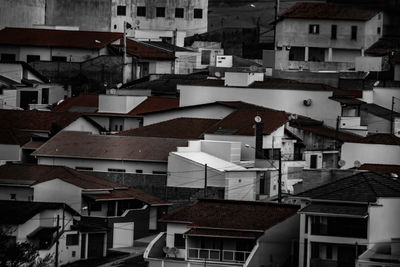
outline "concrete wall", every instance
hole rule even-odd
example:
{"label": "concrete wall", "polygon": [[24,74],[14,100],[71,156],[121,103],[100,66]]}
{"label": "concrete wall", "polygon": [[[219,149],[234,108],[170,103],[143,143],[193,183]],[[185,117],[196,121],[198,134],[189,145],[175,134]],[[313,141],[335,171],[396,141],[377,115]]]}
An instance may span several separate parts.
{"label": "concrete wall", "polygon": [[[175,247],[175,242],[174,238],[175,233],[180,234],[182,234],[186,232],[190,229],[186,224],[168,223],[167,225],[167,229],[166,246],[169,247]],[[177,258],[186,258],[186,249],[178,249]]]}
{"label": "concrete wall", "polygon": [[0,108],[3,109],[12,109],[16,107],[17,107],[17,91],[16,89],[12,89],[8,90],[3,88],[2,93],[0,96]]}
{"label": "concrete wall", "polygon": [[127,113],[144,101],[148,98],[145,96],[131,96],[109,95],[105,95],[101,94],[103,95],[99,95],[99,107],[98,112],[119,113]]}
{"label": "concrete wall", "polygon": [[[23,77],[23,68],[21,64],[12,64],[6,63],[8,64],[0,64],[0,75],[4,76],[19,83],[21,83],[21,81]],[[9,51],[5,52],[8,53],[8,52]]]}
{"label": "concrete wall", "polygon": [[243,200],[253,201],[257,200],[255,195],[259,194],[260,185],[259,184],[259,179],[256,171],[230,172],[229,171],[225,173],[225,195],[224,199]]}
{"label": "concrete wall", "polygon": [[369,71],[382,71],[383,59],[382,57],[356,57],[355,62],[355,70],[358,71],[368,72]]}
{"label": "concrete wall", "polygon": [[66,127],[61,130],[64,131],[75,131],[86,132],[90,132],[93,134],[100,134],[99,129],[85,119],[81,117],[82,118],[79,118],[70,124]]}
{"label": "concrete wall", "polygon": [[361,124],[363,125],[367,125],[368,127],[368,133],[390,133],[390,121],[380,117],[374,115],[365,111],[361,111]]}
{"label": "concrete wall", "polygon": [[[384,107],[387,109],[391,110],[392,102],[392,97],[400,98],[400,91],[398,87],[374,87],[373,92],[373,103]],[[398,110],[394,110],[398,112],[400,111]]]}
{"label": "concrete wall", "polygon": [[141,170],[145,173],[151,173],[155,171],[167,172],[167,163],[132,161],[110,160],[85,159],[63,158],[57,158],[43,157],[39,156],[38,159],[38,165],[59,165],[66,166],[71,168],[82,167],[88,167],[93,168],[94,171],[107,172],[109,168],[118,169],[125,169],[127,173],[136,173],[136,170]]}
{"label": "concrete wall", "polygon": [[[21,93],[26,91],[33,92],[37,92],[38,99],[37,103],[31,103],[32,107],[37,107],[34,105],[51,105],[58,102],[58,101],[62,100],[67,96],[67,92],[64,90],[63,86],[56,84],[49,84],[45,83],[47,84],[40,84],[36,85],[33,87],[24,87],[17,89],[17,106],[21,108]],[[42,103],[42,93],[44,88],[47,88],[49,92],[48,99],[48,103]]]}
{"label": "concrete wall", "polygon": [[10,200],[10,196],[11,194],[15,194],[16,196],[16,200],[21,201],[31,201],[31,200],[33,196],[33,189],[28,187],[12,186],[1,186],[0,189],[0,199],[3,200]]}
{"label": "concrete wall", "polygon": [[273,77],[287,79],[296,80],[300,82],[319,83],[323,83],[334,87],[338,87],[339,73],[332,73],[310,72],[288,71],[273,70]]}
{"label": "concrete wall", "polygon": [[342,146],[341,155],[341,159],[347,163],[341,168],[345,169],[354,167],[354,163],[357,159],[361,164],[365,163],[386,164],[393,164],[397,165],[400,161],[400,146],[392,145],[371,144],[353,143],[349,143],[345,142]]}
{"label": "concrete wall", "polygon": [[[182,85],[178,85],[178,90],[180,90],[180,107],[217,101],[241,101],[276,109],[291,112],[325,121],[327,125],[335,127],[336,121],[336,117],[341,114],[341,109],[340,104],[327,98],[333,95],[331,91],[292,90],[287,89],[270,89],[244,88],[221,87],[205,86]],[[312,99],[312,104],[308,107],[302,103],[307,99]]]}
{"label": "concrete wall", "polygon": [[44,16],[45,18],[46,0],[2,0],[0,3],[0,29],[7,27],[31,27],[36,24],[45,24]]}
{"label": "concrete wall", "polygon": [[21,150],[19,145],[5,144],[0,144],[0,160],[13,161],[20,161],[21,159]]}
{"label": "concrete wall", "polygon": [[111,0],[88,0],[84,1],[78,0],[46,0],[46,19],[45,21],[47,25],[77,26],[82,30],[110,31],[111,19]]}

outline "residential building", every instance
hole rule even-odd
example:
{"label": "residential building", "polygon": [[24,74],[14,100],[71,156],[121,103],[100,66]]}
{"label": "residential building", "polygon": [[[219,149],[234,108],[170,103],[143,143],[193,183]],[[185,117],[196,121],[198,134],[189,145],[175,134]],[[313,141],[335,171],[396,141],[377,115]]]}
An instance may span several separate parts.
{"label": "residential building", "polygon": [[177,139],[168,139],[152,137],[142,137],[107,135],[97,135],[86,132],[61,131],[32,154],[36,157],[39,165],[60,165],[79,170],[106,172],[129,173],[160,174],[166,174],[167,170],[167,161],[169,152],[176,150],[178,146],[183,146],[187,144],[187,140]]}
{"label": "residential building", "polygon": [[299,224],[297,212],[299,207],[295,205],[267,202],[240,201],[208,199],[201,199],[195,204],[178,209],[160,220],[167,225],[166,231],[159,234],[149,245],[143,256],[150,266],[173,266],[189,264],[193,266],[244,266],[267,266],[271,265],[282,266],[290,263],[293,258],[291,247],[298,237],[297,231]]}
{"label": "residential building", "polygon": [[389,175],[400,175],[400,165],[382,164],[378,164],[365,163],[358,167],[353,169],[368,171],[384,174]]}
{"label": "residential building", "polygon": [[[19,201],[28,201],[55,202],[65,203],[82,216],[77,228],[84,232],[81,237],[82,242],[92,242],[90,236],[83,237],[89,232],[96,232],[96,227],[103,230],[100,248],[112,248],[133,246],[133,240],[140,238],[161,229],[156,220],[166,214],[169,204],[165,201],[136,189],[103,179],[62,166],[52,166],[21,164],[7,164],[0,167],[1,184],[0,189],[0,199]],[[86,252],[81,258],[89,258],[92,252]],[[103,256],[103,249],[95,253],[99,256]]]}
{"label": "residential building", "polygon": [[366,49],[379,40],[383,33],[383,13],[373,9],[367,9],[353,6],[316,2],[299,2],[294,5],[279,15],[279,19],[276,22],[276,44],[277,51],[275,57],[275,68],[285,70],[289,69],[306,70],[348,70],[355,67],[355,58],[358,56],[363,56]]}
{"label": "residential building", "polygon": [[400,211],[400,182],[392,177],[370,172],[361,172],[309,190],[295,196],[301,201],[302,208],[299,212],[300,216],[299,266],[355,266],[356,261],[361,254],[379,244],[389,242],[400,235],[398,212]]}
{"label": "residential building", "polygon": [[[0,225],[9,239],[8,242],[15,243],[27,242],[31,243],[38,252],[40,258],[44,258],[49,255],[55,261],[56,242],[58,242],[58,265],[64,265],[75,261],[81,259],[81,250],[83,246],[79,231],[73,228],[75,218],[79,218],[79,214],[69,206],[63,203],[47,202],[17,201],[13,200],[0,200],[0,210],[7,215],[0,218]],[[101,252],[105,252],[105,248],[98,247]],[[92,249],[92,244],[88,247]]]}
{"label": "residential building", "polygon": [[392,238],[391,241],[379,243],[375,245],[370,249],[361,254],[356,262],[356,266],[359,267],[377,266],[381,267],[386,266],[392,266],[396,267],[400,266],[399,247],[399,238]]}
{"label": "residential building", "polygon": [[391,132],[397,136],[400,136],[400,130],[396,123],[397,120],[400,120],[400,113],[395,110],[392,112],[391,110],[376,104],[371,103],[367,104],[368,103],[361,105],[361,123],[368,126],[368,132],[372,134],[377,133],[389,133]]}
{"label": "residential building", "polygon": [[343,143],[341,151],[341,159],[345,164],[341,167],[345,169],[347,168],[358,167],[364,163],[377,164],[398,164],[400,161],[400,138],[392,134],[387,134],[381,133],[379,134],[374,134],[360,139],[356,141],[346,142]]}

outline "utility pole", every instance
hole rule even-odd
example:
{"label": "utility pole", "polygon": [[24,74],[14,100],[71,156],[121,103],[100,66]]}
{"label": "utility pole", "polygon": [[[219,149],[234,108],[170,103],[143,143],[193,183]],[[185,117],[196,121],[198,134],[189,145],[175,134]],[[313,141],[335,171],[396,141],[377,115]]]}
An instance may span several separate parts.
{"label": "utility pole", "polygon": [[393,128],[394,121],[393,123],[394,110],[395,98],[393,95],[392,97],[391,113],[390,118],[390,133],[392,134],[394,133],[393,129],[394,127]]}
{"label": "utility pole", "polygon": [[279,160],[278,177],[278,202],[280,203],[282,200],[282,169],[282,162],[281,151],[281,147],[279,150]]}
{"label": "utility pole", "polygon": [[275,0],[275,8],[274,25],[274,35],[273,40],[274,50],[276,50],[276,27],[278,18],[279,6],[279,0]]}
{"label": "utility pole", "polygon": [[335,149],[337,149],[339,147],[338,142],[338,136],[340,124],[340,116],[337,116],[336,126],[335,133]]}
{"label": "utility pole", "polygon": [[126,47],[126,37],[127,23],[128,22],[124,21],[124,25],[123,42],[123,65],[122,74],[123,80],[122,78],[122,83],[125,84],[127,80],[126,73],[127,56]]}
{"label": "utility pole", "polygon": [[57,215],[57,220],[56,237],[56,241],[55,258],[55,267],[58,267],[59,266],[58,261],[59,263],[59,223],[60,217],[61,216]]}
{"label": "utility pole", "polygon": [[[172,43],[173,47],[173,56],[175,57],[176,52],[177,38],[177,31],[179,30],[175,29],[173,32],[173,39]],[[174,60],[171,65],[171,74],[175,74],[176,62],[176,58],[174,58]]]}
{"label": "utility pole", "polygon": [[207,164],[205,164],[204,177],[205,181],[204,179],[204,198],[207,198],[207,181],[208,183],[207,178]]}

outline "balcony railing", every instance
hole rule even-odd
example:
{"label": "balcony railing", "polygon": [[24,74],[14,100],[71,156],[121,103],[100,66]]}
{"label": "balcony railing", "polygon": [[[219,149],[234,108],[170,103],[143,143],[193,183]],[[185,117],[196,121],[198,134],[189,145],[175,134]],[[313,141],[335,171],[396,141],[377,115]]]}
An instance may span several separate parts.
{"label": "balcony railing", "polygon": [[249,251],[224,250],[213,249],[195,248],[189,248],[188,251],[188,258],[191,259],[199,260],[220,261],[229,262],[244,263],[247,259],[251,252]]}

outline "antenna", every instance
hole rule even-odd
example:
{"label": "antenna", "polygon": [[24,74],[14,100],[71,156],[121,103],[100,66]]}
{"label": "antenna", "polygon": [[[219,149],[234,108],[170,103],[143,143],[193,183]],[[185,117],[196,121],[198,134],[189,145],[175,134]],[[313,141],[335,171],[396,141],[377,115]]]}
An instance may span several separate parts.
{"label": "antenna", "polygon": [[258,67],[254,65],[251,65],[250,67],[250,71],[253,72],[257,71],[258,69]]}

